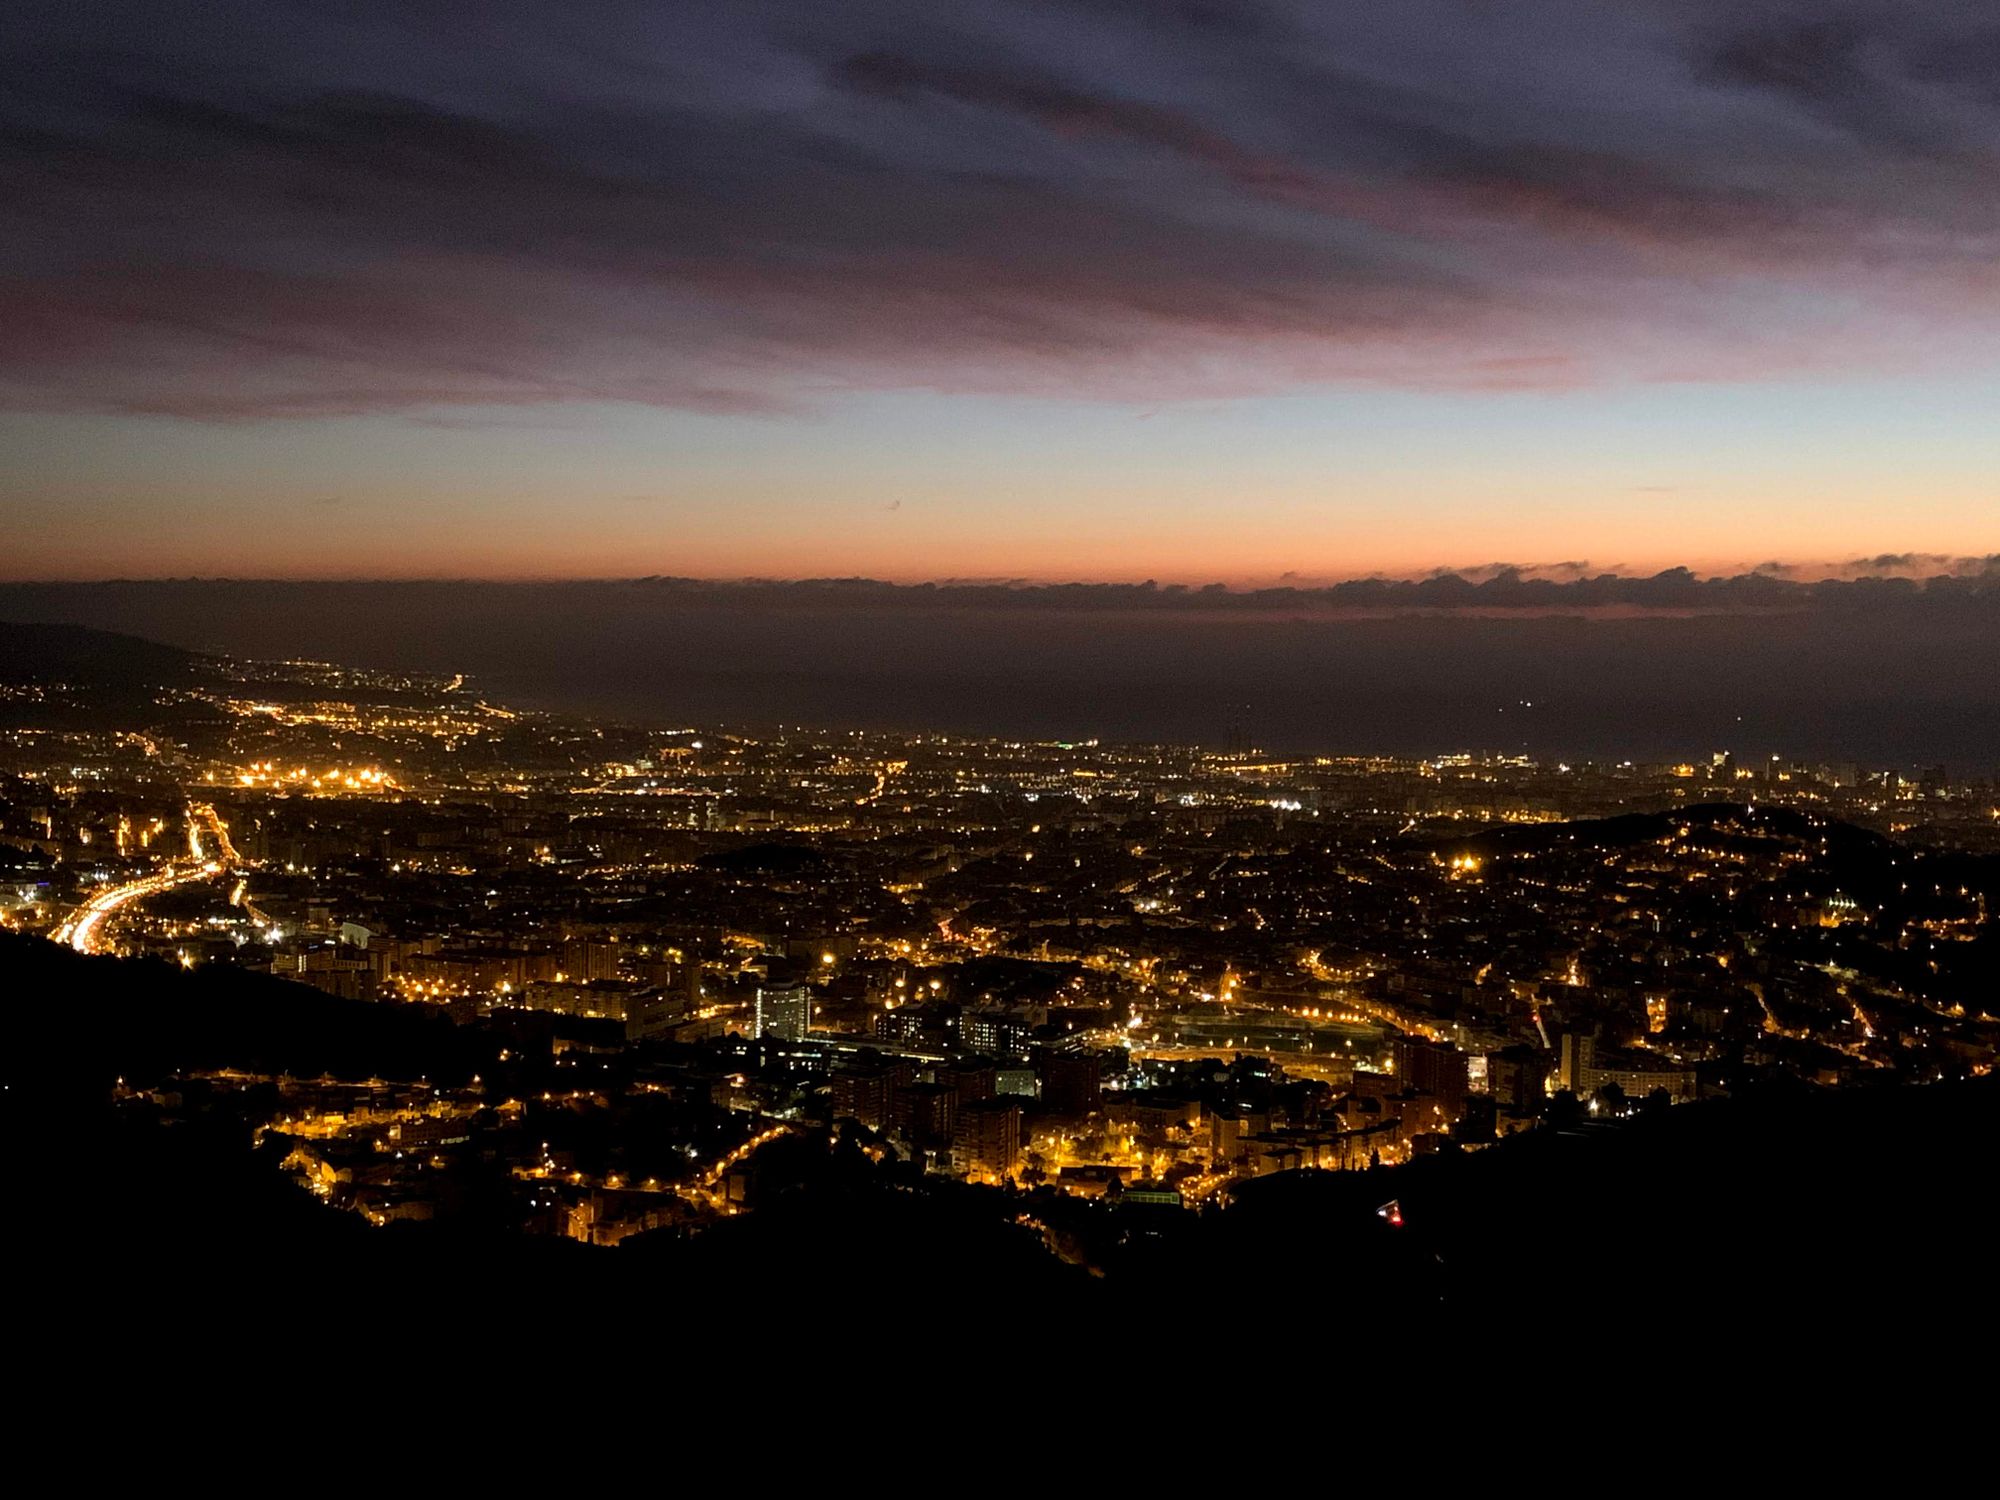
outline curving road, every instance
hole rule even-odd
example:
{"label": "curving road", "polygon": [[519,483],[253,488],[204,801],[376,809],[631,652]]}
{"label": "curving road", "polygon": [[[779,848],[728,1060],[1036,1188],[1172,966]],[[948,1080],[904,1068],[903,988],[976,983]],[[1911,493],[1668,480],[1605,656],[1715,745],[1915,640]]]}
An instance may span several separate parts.
{"label": "curving road", "polygon": [[228,868],[224,861],[205,857],[201,837],[204,825],[219,848],[234,860],[234,850],[228,844],[227,831],[211,805],[190,807],[190,857],[171,862],[145,877],[95,893],[52,933],[53,941],[69,945],[81,954],[97,952],[108,919],[132,903],[195,881],[212,878]]}

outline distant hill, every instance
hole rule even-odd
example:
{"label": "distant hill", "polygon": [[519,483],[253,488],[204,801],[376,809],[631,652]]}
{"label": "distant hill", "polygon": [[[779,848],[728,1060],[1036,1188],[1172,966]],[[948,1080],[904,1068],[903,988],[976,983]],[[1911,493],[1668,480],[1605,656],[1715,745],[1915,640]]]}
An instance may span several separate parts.
{"label": "distant hill", "polygon": [[47,684],[61,682],[79,686],[128,688],[181,680],[191,676],[206,658],[138,637],[64,624],[0,622],[0,682]]}
{"label": "distant hill", "polygon": [[1657,841],[1685,827],[1709,832],[1724,831],[1762,838],[1824,839],[1835,854],[1888,849],[1890,841],[1875,833],[1838,820],[1791,808],[1732,801],[1715,801],[1653,812],[1624,813],[1602,818],[1496,826],[1442,841],[1425,835],[1413,843],[1492,856],[1539,853],[1558,848],[1622,849]]}
{"label": "distant hill", "polygon": [[210,659],[141,638],[64,624],[0,622],[0,727],[81,730],[127,728],[155,722],[163,698],[201,677]]}

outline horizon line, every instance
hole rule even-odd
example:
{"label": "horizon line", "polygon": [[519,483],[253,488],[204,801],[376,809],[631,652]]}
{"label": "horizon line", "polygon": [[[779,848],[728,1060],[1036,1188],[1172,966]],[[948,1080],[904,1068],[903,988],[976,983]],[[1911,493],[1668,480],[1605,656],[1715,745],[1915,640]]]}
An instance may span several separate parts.
{"label": "horizon line", "polygon": [[1824,583],[2000,581],[2000,554],[1909,552],[1846,560],[1723,564],[1681,563],[1658,567],[1568,561],[1551,563],[1504,562],[1326,573],[1288,572],[1223,579],[1210,575],[1175,576],[1158,572],[1117,575],[902,575],[853,572],[812,574],[552,573],[303,573],[121,574],[0,577],[0,588],[81,588],[176,585],[276,586],[650,586],[725,589],[810,589],[871,588],[911,592],[1028,592],[1081,589],[1239,597],[1278,593],[1312,593],[1432,585],[1571,587],[1599,584],[1690,583],[1754,583],[1804,586]]}

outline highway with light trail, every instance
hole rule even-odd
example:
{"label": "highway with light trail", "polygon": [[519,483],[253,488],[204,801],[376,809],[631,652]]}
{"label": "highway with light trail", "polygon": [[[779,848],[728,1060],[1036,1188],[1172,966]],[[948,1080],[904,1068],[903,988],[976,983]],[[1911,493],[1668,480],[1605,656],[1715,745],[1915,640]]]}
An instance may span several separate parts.
{"label": "highway with light trail", "polygon": [[[109,920],[133,903],[200,880],[210,879],[224,872],[235,859],[235,851],[229,843],[226,828],[212,806],[204,804],[189,807],[189,857],[170,862],[153,873],[127,883],[107,888],[90,897],[53,935],[55,941],[69,945],[80,954],[98,953]],[[228,860],[208,857],[203,849],[202,834],[204,824],[218,849]]]}

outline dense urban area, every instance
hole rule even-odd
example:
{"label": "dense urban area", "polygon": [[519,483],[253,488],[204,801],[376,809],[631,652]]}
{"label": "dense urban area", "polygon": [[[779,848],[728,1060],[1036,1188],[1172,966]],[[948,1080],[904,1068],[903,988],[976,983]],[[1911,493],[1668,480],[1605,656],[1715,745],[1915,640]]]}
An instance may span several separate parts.
{"label": "dense urban area", "polygon": [[[1465,752],[1422,759],[1289,759],[1184,747],[585,722],[494,703],[475,683],[299,663],[227,661],[85,632],[10,627],[0,702],[0,924],[13,933],[158,976],[261,975],[257,1005],[397,1009],[464,1038],[478,1070],[450,1076],[164,1064],[112,1086],[119,1117],[144,1129],[227,1120],[259,1167],[368,1226],[453,1221],[607,1247],[636,1237],[682,1241],[768,1202],[811,1152],[921,1191],[984,1192],[1055,1260],[1097,1268],[1113,1244],[1221,1213],[1273,1175],[1367,1172],[1373,1218],[1400,1229],[1404,1163],[1487,1150],[1520,1133],[1615,1131],[1777,1081],[1814,1093],[1923,1086],[1989,1074],[2000,1042],[1992,902],[2000,893],[2000,786],[1947,769],[1882,768],[1715,751],[1681,764],[1550,764]],[[61,1006],[64,995],[16,993],[15,1005]]]}

